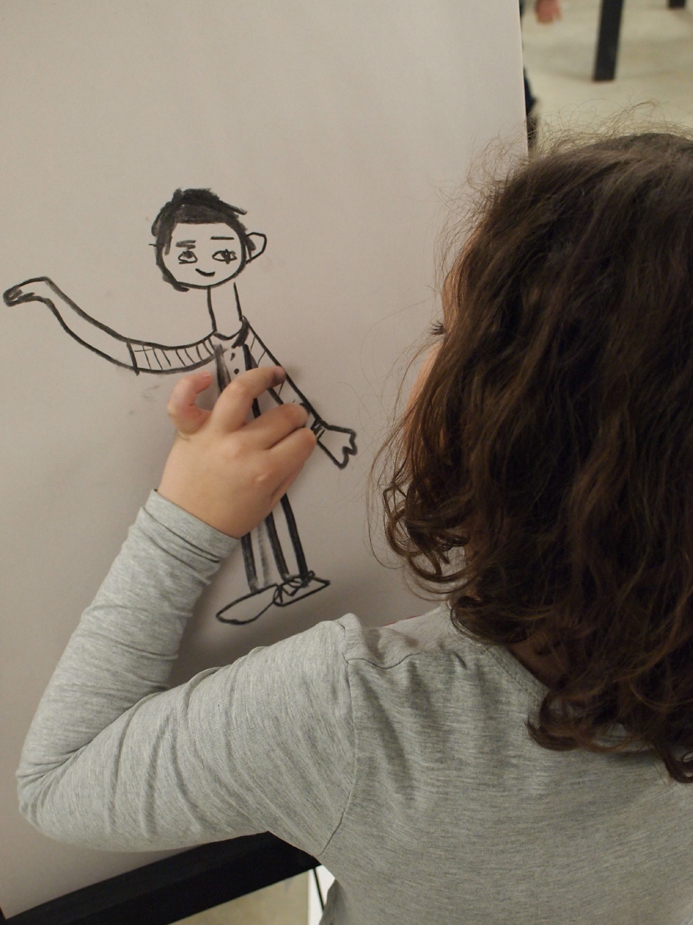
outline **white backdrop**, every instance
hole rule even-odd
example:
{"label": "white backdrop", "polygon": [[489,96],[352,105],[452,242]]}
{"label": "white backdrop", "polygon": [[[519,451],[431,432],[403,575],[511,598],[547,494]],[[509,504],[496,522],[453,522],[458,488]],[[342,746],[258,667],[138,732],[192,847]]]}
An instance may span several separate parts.
{"label": "white backdrop", "polygon": [[[0,291],[37,276],[48,276],[86,312],[126,336],[168,344],[191,343],[210,332],[202,291],[177,292],[162,279],[151,244],[151,221],[177,188],[204,187],[244,210],[247,228],[267,235],[267,250],[236,279],[243,312],[326,421],[356,430],[359,453],[340,471],[317,449],[290,494],[310,568],[331,583],[321,592],[242,627],[223,625],[213,615],[237,593],[241,557],[232,558],[202,602],[184,643],[176,680],[351,610],[368,623],[385,623],[428,609],[403,586],[401,574],[380,567],[368,549],[364,492],[368,469],[392,409],[403,357],[436,317],[434,246],[446,216],[443,195],[463,182],[470,160],[491,138],[517,134],[523,115],[518,0],[295,0],[112,0],[0,0],[0,164]],[[83,608],[89,604],[149,489],[156,486],[173,434],[164,407],[176,376],[146,376],[115,367],[70,338],[43,304],[0,305],[2,593],[0,823],[0,906],[8,916],[66,892],[154,860],[161,854],[101,854],[61,846],[35,832],[17,813],[14,776],[23,739],[41,693]],[[214,291],[219,313],[233,294],[229,284]]]}

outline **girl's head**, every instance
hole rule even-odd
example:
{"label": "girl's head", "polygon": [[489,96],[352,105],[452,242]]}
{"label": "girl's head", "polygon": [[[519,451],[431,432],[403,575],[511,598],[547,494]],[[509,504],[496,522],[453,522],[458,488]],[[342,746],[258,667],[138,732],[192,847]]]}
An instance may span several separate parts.
{"label": "girl's head", "polygon": [[[543,701],[537,726],[527,723],[533,739],[547,748],[616,751],[638,742],[659,754],[675,781],[693,781],[693,759],[685,761],[685,748],[693,748],[693,140],[680,133],[647,133],[599,140],[541,155],[487,191],[478,219],[443,286],[444,330],[425,377],[393,439],[396,468],[384,491],[388,540],[421,581],[446,592],[456,626],[478,639],[505,646],[537,635],[564,672]],[[616,746],[596,744],[618,723],[627,731]]]}

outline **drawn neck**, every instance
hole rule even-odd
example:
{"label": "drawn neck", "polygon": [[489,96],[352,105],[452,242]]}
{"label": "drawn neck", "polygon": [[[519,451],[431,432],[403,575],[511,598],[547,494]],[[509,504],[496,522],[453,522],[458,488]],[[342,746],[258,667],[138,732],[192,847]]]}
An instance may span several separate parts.
{"label": "drawn neck", "polygon": [[214,312],[212,303],[211,288],[210,286],[206,291],[207,293],[207,306],[210,318],[211,330],[212,334],[217,332],[217,326]]}
{"label": "drawn neck", "polygon": [[237,288],[234,282],[233,287],[234,304],[230,305],[227,300],[222,300],[218,307],[218,313],[214,310],[212,298],[212,287],[207,288],[207,304],[211,327],[211,333],[220,338],[226,340],[233,338],[239,333],[245,320],[242,314]]}

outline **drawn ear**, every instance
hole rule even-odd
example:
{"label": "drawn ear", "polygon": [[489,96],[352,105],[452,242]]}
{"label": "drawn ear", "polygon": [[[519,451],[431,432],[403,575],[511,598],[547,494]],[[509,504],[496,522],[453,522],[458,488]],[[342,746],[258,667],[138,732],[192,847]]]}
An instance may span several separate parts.
{"label": "drawn ear", "polygon": [[249,246],[247,257],[248,262],[256,258],[262,254],[266,247],[267,239],[264,234],[254,232],[248,234],[247,237],[254,248],[251,250]]}

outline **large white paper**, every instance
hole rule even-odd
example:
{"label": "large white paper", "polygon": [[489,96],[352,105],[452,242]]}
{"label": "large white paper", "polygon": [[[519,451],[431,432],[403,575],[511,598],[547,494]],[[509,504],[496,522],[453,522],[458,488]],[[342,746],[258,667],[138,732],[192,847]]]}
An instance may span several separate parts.
{"label": "large white paper", "polygon": [[[237,298],[253,332],[256,360],[266,349],[282,364],[319,421],[343,430],[320,431],[330,452],[317,450],[288,494],[305,563],[296,563],[297,543],[278,536],[287,565],[283,576],[266,538],[255,538],[257,600],[243,614],[227,606],[253,590],[241,555],[232,556],[202,602],[185,638],[176,680],[351,610],[370,624],[387,623],[428,608],[404,587],[401,572],[384,570],[370,554],[364,489],[370,465],[388,424],[405,357],[437,316],[434,255],[437,236],[446,218],[446,196],[463,182],[471,159],[493,138],[516,133],[523,117],[519,20],[517,1],[452,2],[448,0],[318,0],[231,2],[227,0],[60,0],[5,0],[0,4],[1,208],[0,291],[14,290],[0,306],[2,609],[2,760],[0,768],[0,904],[6,916],[162,856],[88,852],[60,845],[35,832],[17,812],[14,777],[23,738],[43,689],[83,608],[89,604],[149,489],[156,486],[173,435],[164,406],[179,373],[138,372],[132,364],[173,364],[173,348],[198,342],[201,362],[220,344],[227,350],[223,362],[233,375],[232,343],[211,336],[239,330]],[[242,232],[213,221],[172,239],[169,260],[192,250],[202,273],[240,271],[214,288],[175,288],[158,267],[151,224],[176,191],[201,189],[235,207],[256,248],[244,267]],[[248,619],[259,602],[269,606],[259,618],[243,624],[222,623],[217,613]],[[195,274],[189,252],[173,271]]]}

